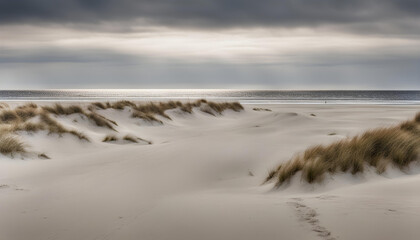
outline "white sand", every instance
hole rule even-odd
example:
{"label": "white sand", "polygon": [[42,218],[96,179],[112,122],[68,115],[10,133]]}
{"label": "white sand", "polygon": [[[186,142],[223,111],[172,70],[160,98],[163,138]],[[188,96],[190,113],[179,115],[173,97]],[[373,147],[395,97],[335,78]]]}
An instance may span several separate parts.
{"label": "white sand", "polygon": [[324,184],[310,185],[301,182],[298,176],[294,178],[290,186],[272,191],[273,184],[261,185],[269,170],[311,145],[329,142],[359,133],[370,128],[394,124],[412,117],[419,110],[418,106],[297,105],[276,105],[256,106],[273,109],[273,112],[258,112],[251,110],[256,105],[248,105],[242,113],[225,112],[223,116],[215,117],[196,111],[191,115],[168,111],[173,121],[162,119],[165,124],[152,126],[128,117],[129,111],[106,110],[101,113],[118,122],[119,137],[129,133],[153,142],[153,144],[101,143],[102,138],[110,131],[80,121],[72,123],[77,116],[62,117],[60,121],[85,133],[92,139],[91,143],[82,142],[71,136],[60,138],[40,133],[33,135],[22,135],[23,140],[29,144],[32,151],[47,153],[51,160],[32,158],[21,160],[0,156],[0,240],[70,240],[103,239],[136,240],[251,239],[341,239],[420,239],[420,176],[415,165],[407,174],[392,169],[382,176],[375,175],[374,171],[355,176],[350,174],[331,177]]}

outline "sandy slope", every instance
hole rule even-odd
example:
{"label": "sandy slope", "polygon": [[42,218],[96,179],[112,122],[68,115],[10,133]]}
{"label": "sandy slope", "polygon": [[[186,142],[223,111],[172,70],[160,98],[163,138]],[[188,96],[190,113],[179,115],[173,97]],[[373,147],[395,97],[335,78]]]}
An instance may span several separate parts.
{"label": "sandy slope", "polygon": [[313,144],[329,142],[359,133],[365,129],[397,123],[413,116],[419,110],[418,106],[265,105],[273,112],[254,112],[249,104],[243,113],[226,112],[223,116],[215,117],[197,111],[189,116],[176,111],[168,112],[174,121],[165,120],[164,126],[147,124],[129,118],[129,113],[107,110],[100,113],[117,121],[120,134],[130,133],[153,142],[154,144],[102,143],[101,140],[108,131],[78,121],[77,125],[72,120],[78,116],[63,117],[60,121],[78,128],[92,139],[92,143],[84,143],[71,136],[60,138],[41,133],[21,136],[34,151],[45,152],[53,158],[49,160],[30,159],[20,160],[0,156],[0,239],[10,240],[139,239],[145,240],[228,239],[341,239],[418,239],[420,235],[420,178],[415,167],[407,175],[392,169],[382,176],[370,172],[362,176],[341,175],[328,179],[327,184],[307,186],[296,177],[288,187],[273,191],[271,184],[260,186],[269,170],[282,161],[286,161],[294,154]]}

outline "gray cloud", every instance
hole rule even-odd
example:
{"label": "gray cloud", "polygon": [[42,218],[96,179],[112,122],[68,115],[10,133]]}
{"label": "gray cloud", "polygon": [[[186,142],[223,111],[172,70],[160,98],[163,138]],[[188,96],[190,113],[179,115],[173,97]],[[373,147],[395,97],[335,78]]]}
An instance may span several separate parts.
{"label": "gray cloud", "polygon": [[385,49],[378,49],[378,54],[361,58],[358,54],[305,53],[287,58],[287,61],[272,62],[268,64],[259,64],[255,62],[241,64],[209,60],[196,63],[179,59],[157,59],[147,56],[122,54],[103,49],[92,49],[88,51],[52,48],[48,51],[9,49],[6,54],[3,48],[0,58],[0,84],[3,89],[65,88],[206,88],[259,88],[300,89],[419,89],[418,80],[420,73],[420,58],[418,54],[406,55],[402,54],[396,55]]}
{"label": "gray cloud", "polygon": [[416,0],[288,0],[182,0],[175,1],[171,0],[40,0],[36,1],[28,0],[11,1],[7,0],[0,0],[0,23],[31,23],[35,22],[62,23],[95,23],[107,21],[130,21],[134,19],[140,19],[149,23],[182,27],[233,27],[256,26],[312,26],[326,24],[346,24],[375,23],[392,20],[396,23],[411,19],[417,19],[420,15],[420,2]]}

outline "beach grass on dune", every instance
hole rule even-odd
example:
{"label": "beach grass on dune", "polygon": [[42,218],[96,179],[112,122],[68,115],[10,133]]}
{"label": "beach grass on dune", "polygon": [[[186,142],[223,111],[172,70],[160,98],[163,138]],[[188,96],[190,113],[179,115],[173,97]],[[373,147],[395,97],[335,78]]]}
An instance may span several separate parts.
{"label": "beach grass on dune", "polygon": [[[119,111],[129,108],[132,118],[139,118],[151,122],[164,123],[158,116],[169,120],[173,120],[165,111],[178,108],[183,112],[191,114],[194,108],[198,108],[206,106],[213,115],[219,114],[228,109],[235,111],[240,111],[244,109],[241,104],[237,102],[231,103],[217,103],[202,99],[190,102],[173,101],[161,102],[136,103],[131,101],[123,100],[115,102],[94,102],[87,106],[75,104],[57,104],[39,106],[34,103],[28,103],[12,108],[7,103],[0,103],[0,152],[4,154],[20,152],[25,152],[24,145],[19,139],[17,135],[21,132],[35,133],[41,131],[46,131],[50,134],[55,134],[59,136],[66,134],[72,135],[81,140],[90,141],[90,139],[82,132],[75,130],[77,126],[72,127],[67,125],[62,124],[60,116],[69,116],[77,113],[83,120],[87,120],[97,126],[118,132],[114,127],[118,126],[117,122],[105,117],[99,113],[102,110],[111,109]],[[152,144],[152,142],[131,135],[127,135],[122,138],[123,140],[135,143],[142,141]],[[113,135],[107,135],[102,142],[118,141],[117,137]],[[72,123],[78,122],[75,118]]]}
{"label": "beach grass on dune", "polygon": [[352,138],[340,140],[328,145],[317,145],[309,148],[302,153],[297,155],[290,160],[280,165],[269,173],[265,182],[275,180],[277,187],[289,182],[292,177],[299,173],[301,174],[301,179],[309,183],[320,182],[323,180],[326,174],[343,173],[347,173],[356,174],[364,172],[367,166],[373,167],[380,174],[386,171],[388,165],[392,164],[402,170],[406,169],[411,163],[419,160],[420,144],[420,113],[418,113],[414,119],[409,121],[404,122],[396,126],[385,128],[381,128],[370,130]]}
{"label": "beach grass on dune", "polygon": [[118,140],[118,138],[114,135],[107,135],[103,138],[102,142],[113,142]]}
{"label": "beach grass on dune", "polygon": [[135,143],[138,143],[138,141],[136,137],[129,135],[127,135],[123,137],[123,140]]}
{"label": "beach grass on dune", "polygon": [[8,134],[6,134],[0,133],[0,153],[3,154],[7,154],[22,153],[26,152],[25,148],[24,143],[19,140],[16,136],[12,136]]}
{"label": "beach grass on dune", "polygon": [[82,133],[75,130],[68,129],[61,124],[56,120],[52,118],[52,117],[45,113],[41,113],[40,117],[41,121],[46,127],[46,128],[49,132],[49,134],[56,134],[60,136],[64,134],[70,134],[77,137],[81,140],[91,141],[89,139],[89,138]]}

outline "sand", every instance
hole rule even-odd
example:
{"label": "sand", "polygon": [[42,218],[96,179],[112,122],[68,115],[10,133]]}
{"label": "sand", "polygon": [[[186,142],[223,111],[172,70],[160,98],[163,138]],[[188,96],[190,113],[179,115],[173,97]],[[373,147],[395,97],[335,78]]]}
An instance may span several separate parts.
{"label": "sand", "polygon": [[[420,169],[417,165],[404,173],[392,168],[380,176],[372,170],[355,176],[348,174],[329,176],[323,184],[304,184],[297,175],[289,185],[273,190],[273,183],[261,185],[269,170],[311,145],[330,142],[357,134],[371,128],[392,125],[412,117],[419,110],[419,106],[353,105],[246,105],[243,112],[226,111],[223,115],[216,117],[197,111],[190,115],[174,110],[166,112],[174,120],[162,119],[164,125],[149,124],[137,119],[129,119],[129,111],[101,110],[102,114],[118,122],[119,137],[129,133],[153,142],[153,144],[124,142],[102,143],[102,138],[111,131],[79,121],[73,122],[78,116],[60,117],[60,122],[84,132],[93,141],[89,144],[69,135],[60,138],[43,133],[31,134],[21,133],[21,138],[28,144],[31,151],[47,154],[52,159],[44,160],[35,157],[15,158],[0,155],[0,240],[43,240],[106,239],[135,240],[239,239],[243,240],[268,239],[338,239],[342,240],[365,239],[419,239],[420,233]],[[272,111],[253,111],[255,107],[272,109]]]}

